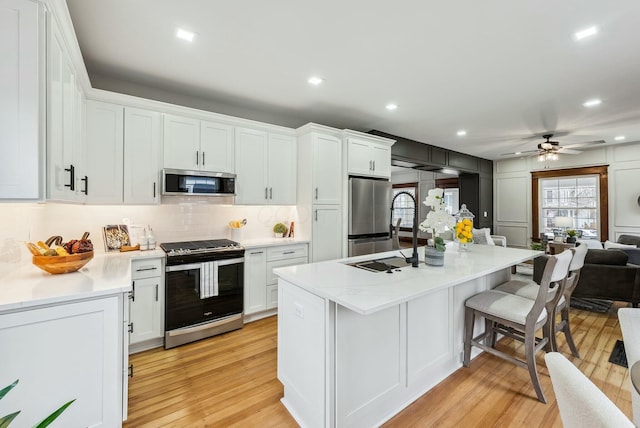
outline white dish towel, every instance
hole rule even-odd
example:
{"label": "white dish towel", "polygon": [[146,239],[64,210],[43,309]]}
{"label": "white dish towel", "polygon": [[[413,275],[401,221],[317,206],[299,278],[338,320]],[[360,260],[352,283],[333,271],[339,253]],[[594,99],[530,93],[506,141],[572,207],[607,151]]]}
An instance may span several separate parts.
{"label": "white dish towel", "polygon": [[216,279],[217,273],[215,267],[215,262],[206,262],[201,264],[200,271],[200,299],[204,299],[212,297],[217,294],[214,285]]}

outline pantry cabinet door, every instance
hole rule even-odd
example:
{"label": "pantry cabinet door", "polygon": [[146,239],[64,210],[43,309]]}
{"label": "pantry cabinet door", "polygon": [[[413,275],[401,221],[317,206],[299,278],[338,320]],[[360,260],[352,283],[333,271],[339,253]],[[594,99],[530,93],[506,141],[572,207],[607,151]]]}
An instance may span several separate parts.
{"label": "pantry cabinet door", "polygon": [[41,199],[43,195],[41,184],[44,168],[42,161],[44,152],[40,135],[39,61],[38,28],[39,21],[38,4],[34,2],[6,0],[0,3],[0,26],[2,33],[0,40],[0,51],[2,55],[2,63],[0,72],[0,199]]}
{"label": "pantry cabinet door", "polygon": [[343,183],[342,168],[342,142],[337,138],[332,136],[319,134],[313,136],[312,177],[313,204],[325,204],[338,205],[342,203],[342,187]]}
{"label": "pantry cabinet door", "polygon": [[156,112],[127,107],[124,111],[124,204],[155,204],[159,202],[159,186],[160,168],[159,161],[160,139],[160,114]]}
{"label": "pantry cabinet door", "polygon": [[122,204],[123,198],[123,107],[98,101],[88,100],[86,108],[86,160],[88,181],[87,186],[87,202],[97,204]]}

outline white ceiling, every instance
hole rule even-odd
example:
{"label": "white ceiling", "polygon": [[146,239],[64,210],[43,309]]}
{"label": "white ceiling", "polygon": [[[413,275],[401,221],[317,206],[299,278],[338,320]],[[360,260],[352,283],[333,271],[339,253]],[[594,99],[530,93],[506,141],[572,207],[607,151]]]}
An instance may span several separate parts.
{"label": "white ceiling", "polygon": [[[245,110],[244,117],[296,128],[310,121],[336,127],[365,131],[374,129],[489,159],[503,159],[502,153],[535,149],[542,138],[526,138],[554,131],[562,146],[599,139],[612,144],[616,135],[626,135],[624,142],[640,141],[640,0],[435,1],[431,0],[381,1],[362,0],[309,2],[297,0],[250,1],[170,0],[67,0],[84,59],[94,86],[139,95],[150,88],[182,95],[183,99],[208,100],[219,113],[235,115]],[[573,41],[572,33],[592,25],[600,27],[598,35],[580,42]],[[176,26],[196,32],[193,44],[175,38]],[[306,80],[314,74],[326,80],[318,87],[310,86]],[[582,102],[599,97],[603,104],[593,108],[583,107]],[[385,104],[392,102],[400,106],[394,111],[386,111]],[[463,138],[455,134],[461,128],[468,132]]]}

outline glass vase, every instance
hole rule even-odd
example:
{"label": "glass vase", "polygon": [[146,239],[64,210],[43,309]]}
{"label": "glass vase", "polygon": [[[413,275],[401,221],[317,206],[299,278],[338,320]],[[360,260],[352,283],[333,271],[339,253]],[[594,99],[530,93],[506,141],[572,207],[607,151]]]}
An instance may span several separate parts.
{"label": "glass vase", "polygon": [[454,231],[454,238],[458,245],[459,251],[463,252],[469,250],[468,244],[473,242],[473,218],[475,217],[467,208],[465,204],[462,204],[460,211],[455,215],[456,219],[456,223]]}

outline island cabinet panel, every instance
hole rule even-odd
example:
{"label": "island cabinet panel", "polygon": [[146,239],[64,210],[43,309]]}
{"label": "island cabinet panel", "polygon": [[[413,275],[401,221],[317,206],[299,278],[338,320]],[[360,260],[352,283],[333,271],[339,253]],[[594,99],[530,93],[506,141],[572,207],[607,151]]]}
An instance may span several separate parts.
{"label": "island cabinet panel", "polygon": [[402,391],[406,382],[406,326],[405,305],[399,305],[368,315],[361,315],[338,305],[336,309],[335,333],[336,351],[335,369],[336,373],[336,415],[342,426],[375,426],[390,410],[388,397]]}
{"label": "island cabinet panel", "polygon": [[324,427],[333,425],[329,412],[330,393],[331,389],[327,382],[328,369],[327,364],[330,360],[329,332],[326,328],[326,323],[332,317],[328,301],[280,279],[278,291],[279,308],[278,359],[278,378],[283,384],[285,393],[282,402],[295,417],[299,425],[307,427]]}
{"label": "island cabinet panel", "polygon": [[122,415],[122,394],[126,394],[122,381],[122,333],[119,326],[121,317],[122,297],[113,297],[4,314],[0,315],[0,343],[9,344],[3,353],[0,374],[3,388],[17,380],[18,384],[3,399],[3,409],[21,412],[17,420],[20,426],[34,426],[69,400],[76,400],[56,419],[55,426],[74,427],[121,427]]}
{"label": "island cabinet panel", "polygon": [[412,384],[423,379],[435,365],[453,357],[453,325],[452,314],[450,310],[452,304],[453,294],[452,289],[445,289],[407,303],[407,330],[408,358],[407,369],[408,383]]}

